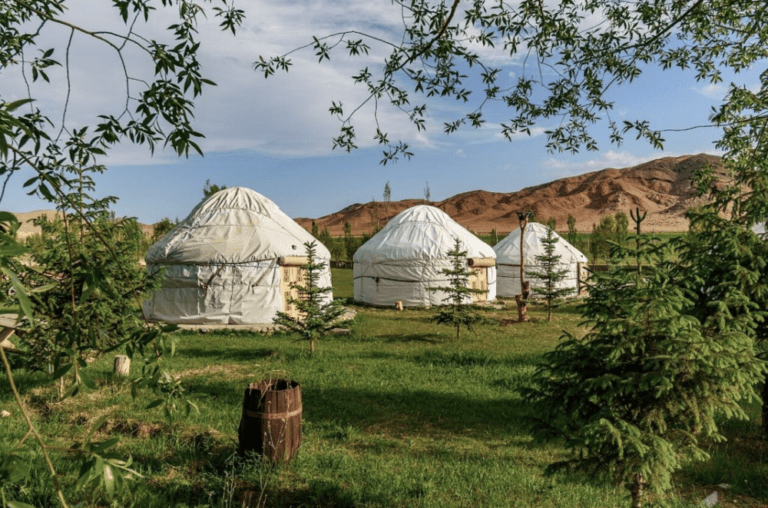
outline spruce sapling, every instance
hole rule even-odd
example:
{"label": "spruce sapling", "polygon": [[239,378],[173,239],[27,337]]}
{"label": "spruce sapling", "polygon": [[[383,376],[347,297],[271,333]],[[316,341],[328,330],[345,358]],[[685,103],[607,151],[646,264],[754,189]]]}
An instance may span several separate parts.
{"label": "spruce sapling", "polygon": [[301,340],[309,341],[310,348],[310,356],[314,353],[316,342],[327,336],[331,329],[337,324],[337,320],[345,310],[337,301],[326,302],[326,295],[332,293],[332,287],[319,287],[319,280],[325,264],[316,258],[316,241],[304,243],[308,259],[307,264],[301,266],[305,273],[305,285],[297,284],[291,284],[292,288],[297,289],[299,293],[299,299],[290,298],[288,303],[295,305],[299,312],[299,317],[293,317],[283,312],[278,312],[273,320],[274,324],[283,326],[291,332],[298,334]]}
{"label": "spruce sapling", "polygon": [[709,302],[713,313],[703,322],[692,315],[693,304],[686,286],[685,274],[669,262],[659,246],[644,240],[634,255],[645,262],[642,275],[634,266],[614,264],[606,274],[595,274],[588,299],[580,308],[588,333],[580,339],[567,332],[555,350],[547,353],[524,396],[532,406],[532,424],[538,437],[560,436],[573,453],[572,459],[551,465],[550,470],[565,467],[609,476],[630,490],[633,508],[641,508],[646,488],[658,492],[670,489],[671,474],[686,462],[706,460],[709,456],[698,444],[701,437],[720,442],[723,438],[717,427],[717,416],[747,418],[739,402],[756,398],[755,389],[765,367],[756,357],[752,339],[736,327],[729,327],[728,306],[724,300]]}
{"label": "spruce sapling", "polygon": [[467,251],[461,251],[461,241],[456,237],[454,248],[446,253],[452,264],[451,268],[442,269],[442,273],[448,276],[450,286],[444,287],[429,288],[430,291],[441,291],[446,292],[448,296],[443,301],[449,303],[441,307],[438,313],[430,319],[441,324],[448,324],[456,327],[457,340],[460,340],[460,332],[462,325],[470,331],[473,324],[479,323],[483,320],[482,316],[473,311],[469,305],[472,301],[471,295],[485,292],[481,290],[470,288],[469,279],[472,272],[467,269]]}
{"label": "spruce sapling", "polygon": [[568,272],[567,268],[560,270],[557,268],[561,268],[560,260],[562,256],[555,254],[555,245],[558,241],[553,228],[549,227],[547,231],[547,237],[541,241],[544,245],[544,254],[535,256],[535,258],[542,271],[530,271],[526,274],[539,284],[533,284],[533,288],[539,295],[543,296],[547,303],[547,321],[551,321],[551,310],[557,305],[553,303],[555,299],[564,297],[574,292],[573,288],[559,286],[560,282],[566,279]]}

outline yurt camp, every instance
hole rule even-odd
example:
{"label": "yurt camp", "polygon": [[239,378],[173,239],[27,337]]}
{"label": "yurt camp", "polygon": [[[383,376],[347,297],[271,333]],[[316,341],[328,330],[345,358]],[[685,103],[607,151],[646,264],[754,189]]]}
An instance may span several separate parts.
{"label": "yurt camp", "polygon": [[[516,229],[493,247],[497,257],[497,295],[501,297],[513,297],[521,293],[520,282],[520,245],[521,229]],[[560,288],[573,288],[572,296],[580,295],[585,288],[583,283],[587,276],[587,257],[555,232],[554,236],[558,240],[555,246],[555,255],[560,256],[560,266],[557,270],[567,270],[567,276],[556,286]],[[535,287],[537,283],[536,279],[526,274],[530,271],[537,272],[545,271],[535,257],[545,255],[543,240],[547,238],[548,226],[539,223],[533,222],[528,224],[525,230],[524,255],[524,268],[526,280],[531,281],[531,296],[536,296]]]}
{"label": "yurt camp", "polygon": [[[314,241],[314,237],[285,214],[270,200],[255,191],[242,187],[233,187],[216,193],[199,203],[186,218],[150,247],[145,259],[150,273],[166,269],[162,287],[143,305],[150,319],[182,324],[270,324],[277,312],[295,313],[296,309],[287,302],[297,292],[289,286],[302,280],[301,265],[306,263],[306,242]],[[321,287],[331,286],[329,265],[330,251],[317,241],[316,259],[326,264],[319,281]]]}
{"label": "yurt camp", "polygon": [[492,301],[496,296],[496,281],[495,254],[492,248],[469,232],[442,211],[432,206],[422,205],[407,209],[396,216],[380,231],[358,249],[354,256],[354,297],[356,301],[382,306],[390,306],[400,301],[406,306],[419,306],[442,305],[447,296],[446,292],[429,290],[434,287],[447,287],[450,279],[441,271],[451,267],[451,261],[447,253],[455,247],[455,238],[460,240],[462,250],[467,251],[468,264],[471,271],[470,286],[487,292],[473,295],[473,302]]}

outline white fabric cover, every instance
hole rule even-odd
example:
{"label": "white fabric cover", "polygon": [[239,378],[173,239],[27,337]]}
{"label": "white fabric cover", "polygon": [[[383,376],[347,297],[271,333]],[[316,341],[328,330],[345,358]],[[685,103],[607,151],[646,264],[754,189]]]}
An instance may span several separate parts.
{"label": "white fabric cover", "polygon": [[[255,191],[242,187],[234,187],[218,192],[198,204],[186,218],[150,247],[145,258],[150,274],[165,267],[166,272],[163,284],[144,305],[149,319],[186,324],[216,323],[221,324],[269,324],[284,307],[278,258],[290,256],[304,256],[306,252],[304,243],[314,241],[314,237],[285,214],[270,200]],[[320,242],[316,242],[316,259],[326,264],[319,281],[321,287],[331,286],[330,253]]]}
{"label": "white fabric cover", "polygon": [[[460,239],[462,250],[467,250],[467,258],[496,258],[495,253],[491,247],[473,235],[442,211],[432,206],[421,205],[407,209],[396,216],[380,231],[358,249],[354,256],[354,297],[356,301],[377,305],[390,306],[401,300],[405,306],[442,305],[448,295],[443,292],[431,292],[428,288],[448,286],[449,280],[442,270],[453,267],[447,253],[454,248],[455,238]],[[488,267],[488,302],[496,299],[496,267]]]}
{"label": "white fabric cover", "polygon": [[[518,228],[494,246],[497,257],[498,278],[497,283],[497,294],[501,297],[513,297],[521,293],[520,282],[520,243],[521,229]],[[545,255],[544,246],[541,240],[546,239],[548,227],[543,224],[533,222],[526,225],[524,250],[526,279],[531,281],[531,295],[536,296],[534,286],[544,283],[528,275],[529,272],[544,272],[543,268],[537,261],[535,257]],[[557,288],[571,288],[575,291],[570,295],[575,297],[578,286],[578,263],[587,264],[588,258],[555,232],[553,236],[559,239],[555,245],[555,255],[561,256],[558,270],[569,270],[566,278],[557,284]]]}

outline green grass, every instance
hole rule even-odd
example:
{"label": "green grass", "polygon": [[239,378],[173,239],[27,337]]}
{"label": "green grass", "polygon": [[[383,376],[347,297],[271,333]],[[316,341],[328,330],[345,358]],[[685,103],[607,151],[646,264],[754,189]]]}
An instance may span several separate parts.
{"label": "green grass", "polygon": [[332,276],[333,292],[334,298],[345,299],[350,299],[354,298],[353,273],[353,269],[344,269],[332,268]]}
{"label": "green grass", "polygon": [[[524,420],[529,411],[519,396],[542,353],[555,347],[562,330],[578,333],[578,315],[572,305],[557,309],[552,323],[545,322],[542,306],[530,305],[531,324],[503,326],[500,321],[517,315],[512,303],[504,310],[483,310],[489,322],[456,340],[454,330],[428,322],[434,311],[378,309],[360,306],[349,336],[334,336],[319,343],[314,359],[309,357],[307,344],[281,334],[180,332],[177,354],[162,361],[193,392],[200,395],[199,412],[166,424],[157,410],[144,409],[153,397],[146,393],[133,401],[126,386],[111,381],[111,358],[103,358],[88,368],[99,389],[59,402],[44,375],[20,372],[15,376],[46,439],[65,448],[83,437],[102,413],[110,416],[96,438],[120,437],[119,451],[131,455],[144,478],[133,481],[133,494],[122,494],[110,502],[100,490],[72,492],[77,471],[72,461],[54,452],[72,505],[135,507],[205,507],[254,506],[264,483],[268,506],[377,507],[612,507],[629,505],[625,490],[581,477],[568,475],[544,476],[548,463],[568,456],[559,444],[534,445]],[[249,382],[281,375],[302,383],[304,439],[299,453],[288,465],[274,469],[233,459],[244,390]],[[713,459],[678,473],[677,490],[669,495],[671,506],[694,507],[720,482],[731,483],[724,506],[767,506],[768,496],[764,481],[768,460],[754,422],[724,422],[730,445],[712,446]],[[37,507],[56,506],[49,480],[41,469],[30,484],[20,485],[14,496]],[[4,436],[19,438],[25,433],[6,383],[0,385],[0,409],[8,409],[13,415],[0,421]],[[338,298],[351,295],[352,274],[333,270]],[[748,409],[756,417],[756,404]]]}

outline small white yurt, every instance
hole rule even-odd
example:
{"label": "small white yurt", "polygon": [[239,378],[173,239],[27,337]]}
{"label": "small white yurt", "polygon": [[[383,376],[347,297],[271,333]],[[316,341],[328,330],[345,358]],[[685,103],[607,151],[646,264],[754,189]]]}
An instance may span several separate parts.
{"label": "small white yurt", "polygon": [[[270,200],[255,191],[242,187],[233,187],[216,193],[199,203],[186,218],[150,247],[145,258],[150,273],[165,269],[165,277],[162,285],[143,306],[149,319],[182,324],[270,324],[278,311],[296,314],[296,309],[287,303],[290,297],[298,298],[297,292],[289,284],[303,282],[303,270],[299,267],[307,261],[305,243],[315,241],[314,237],[285,214]],[[316,260],[326,264],[319,281],[321,287],[331,286],[330,253],[320,242],[316,242]]]}
{"label": "small white yurt", "polygon": [[[521,293],[520,282],[520,245],[521,229],[518,228],[493,247],[497,257],[497,295],[501,297],[513,297]],[[567,276],[558,284],[558,288],[568,287],[573,289],[571,296],[580,295],[585,288],[583,283],[588,275],[587,268],[588,258],[564,239],[555,233],[553,234],[558,240],[555,246],[555,254],[560,256],[560,270],[568,270]],[[533,221],[526,226],[524,248],[526,280],[531,282],[531,296],[537,295],[533,287],[539,282],[527,274],[531,271],[540,272],[544,271],[537,261],[536,256],[545,255],[543,240],[547,238],[548,226]]]}
{"label": "small white yurt", "polygon": [[440,210],[431,206],[421,205],[407,209],[396,216],[380,231],[358,249],[354,256],[354,297],[356,301],[383,306],[391,306],[400,301],[406,306],[419,306],[442,305],[448,295],[443,292],[430,292],[429,288],[449,286],[449,278],[441,271],[452,266],[447,253],[454,249],[456,237],[461,241],[461,249],[467,251],[468,264],[471,271],[470,286],[488,292],[473,295],[473,302],[492,301],[496,296],[496,282],[495,253],[491,247],[476,237]]}

